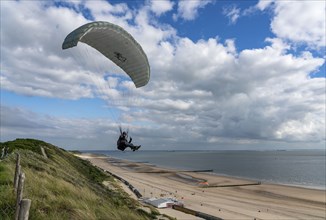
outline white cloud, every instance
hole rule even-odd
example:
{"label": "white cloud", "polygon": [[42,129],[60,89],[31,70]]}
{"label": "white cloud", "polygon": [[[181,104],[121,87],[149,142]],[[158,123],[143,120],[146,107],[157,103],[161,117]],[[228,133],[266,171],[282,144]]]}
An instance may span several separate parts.
{"label": "white cloud", "polygon": [[112,150],[116,148],[109,143],[114,143],[118,132],[116,123],[108,119],[98,118],[100,119],[83,119],[77,118],[73,119],[40,114],[16,107],[11,107],[0,105],[1,133],[1,141],[13,139],[18,137],[27,138],[34,138],[44,140],[56,145],[72,149],[87,149],[91,146],[95,148],[104,147],[109,150],[110,148]]}
{"label": "white cloud", "polygon": [[158,16],[159,16],[167,12],[172,10],[175,3],[169,0],[161,0],[159,1],[155,0],[151,0],[150,3],[151,10]]}
{"label": "white cloud", "polygon": [[272,4],[275,0],[260,0],[257,4],[257,8],[261,9],[259,10],[264,10]]}
{"label": "white cloud", "polygon": [[261,10],[265,10],[271,6],[274,12],[274,16],[271,23],[271,28],[273,32],[280,38],[288,40],[295,43],[305,43],[312,47],[326,47],[326,37],[325,32],[326,28],[325,11],[326,4],[325,1],[268,1],[262,0],[256,6]]}
{"label": "white cloud", "polygon": [[[7,19],[2,19],[2,25],[1,34],[2,38],[1,45],[1,50],[2,54],[1,65],[3,68],[1,72],[2,78],[2,88],[24,94],[33,95],[40,95],[52,97],[56,96],[69,98],[90,97],[90,91],[85,92],[85,87],[78,84],[87,82],[87,76],[80,72],[78,68],[74,68],[70,58],[64,56],[61,49],[61,44],[65,35],[72,26],[77,26],[86,21],[82,16],[66,8],[58,8],[55,10],[51,7],[46,8],[41,2],[25,2],[5,2],[1,4],[1,15]],[[67,69],[71,74],[66,74]]]}
{"label": "white cloud", "polygon": [[227,7],[223,9],[223,14],[227,16],[229,19],[229,23],[231,24],[235,24],[240,16],[240,8],[238,8],[235,6],[230,6],[232,7]]}
{"label": "white cloud", "polygon": [[133,18],[133,14],[132,10],[129,9],[127,4],[124,3],[112,4],[107,1],[103,0],[92,1],[87,0],[89,1],[85,1],[85,7],[90,10],[91,13],[94,18],[94,20],[100,20],[109,21],[115,24],[119,25],[123,27],[126,26],[126,21]]}
{"label": "white cloud", "polygon": [[179,17],[180,17],[185,20],[194,20],[198,15],[198,10],[205,7],[207,5],[214,2],[215,1],[209,0],[192,0],[190,1],[179,1],[178,4],[178,11],[174,18],[176,19]]}
{"label": "white cloud", "polygon": [[[218,37],[195,42],[188,38],[179,37],[173,27],[161,23],[153,18],[149,7],[145,6],[137,10],[130,10],[126,4],[112,4],[102,1],[95,8],[92,1],[85,4],[94,18],[108,21],[120,25],[130,32],[143,47],[148,56],[151,68],[151,81],[146,87],[134,90],[130,82],[122,80],[120,70],[110,63],[100,68],[89,59],[78,60],[80,52],[61,51],[61,44],[64,38],[71,30],[90,21],[72,9],[50,6],[45,7],[41,2],[35,1],[1,2],[1,53],[1,88],[25,95],[77,99],[84,97],[98,97],[124,108],[121,118],[125,118],[133,133],[146,149],[150,149],[154,144],[158,148],[166,146],[182,148],[199,147],[213,148],[218,144],[253,144],[262,145],[273,142],[288,143],[298,141],[323,145],[325,138],[325,121],[320,119],[325,117],[325,78],[310,79],[309,74],[317,70],[324,62],[323,58],[314,57],[311,52],[304,51],[299,55],[291,54],[289,41],[281,38],[266,39],[266,47],[237,51],[235,40],[229,39],[219,42]],[[30,110],[1,105],[1,138],[22,136],[53,140],[55,144],[78,146],[98,140],[99,146],[106,146],[106,143],[115,143],[119,115],[108,108],[114,115],[115,120],[97,118],[93,119],[77,118],[71,119],[38,114]],[[208,2],[182,1],[178,4],[198,4],[194,6],[186,6],[180,15],[194,18],[200,5]],[[93,51],[89,51],[99,64],[104,59]],[[103,76],[100,71],[104,69],[116,74]],[[115,100],[127,100],[123,103],[114,103]]]}

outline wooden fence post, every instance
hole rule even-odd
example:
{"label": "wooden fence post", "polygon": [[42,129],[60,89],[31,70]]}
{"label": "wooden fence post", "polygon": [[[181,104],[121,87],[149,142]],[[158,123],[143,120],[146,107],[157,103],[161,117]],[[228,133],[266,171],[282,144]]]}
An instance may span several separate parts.
{"label": "wooden fence post", "polygon": [[5,155],[4,156],[5,151],[5,147],[3,147],[2,150],[1,159],[3,159]]}
{"label": "wooden fence post", "polygon": [[29,212],[31,204],[31,200],[29,199],[22,199],[20,204],[19,215],[18,220],[28,220],[29,216]]}
{"label": "wooden fence post", "polygon": [[20,205],[21,199],[22,201],[23,193],[23,189],[24,185],[25,175],[26,174],[22,173],[19,176],[19,180],[17,194],[16,203],[16,207],[15,220],[18,220]]}
{"label": "wooden fence post", "polygon": [[43,147],[42,146],[40,147],[41,149],[42,154],[47,160],[48,158],[45,151]]}
{"label": "wooden fence post", "polygon": [[14,188],[16,193],[18,185],[19,178],[20,172],[21,174],[20,160],[20,156],[17,152],[16,166],[14,180]]}

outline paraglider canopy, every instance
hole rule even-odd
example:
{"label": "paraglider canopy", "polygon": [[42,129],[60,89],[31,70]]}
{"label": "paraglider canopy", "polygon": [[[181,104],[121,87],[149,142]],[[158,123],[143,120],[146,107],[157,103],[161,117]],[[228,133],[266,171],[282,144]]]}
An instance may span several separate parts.
{"label": "paraglider canopy", "polygon": [[150,69],[147,57],[142,48],[139,44],[129,33],[119,26],[108,22],[100,21],[96,21],[81,26],[67,35],[62,45],[62,49],[66,49],[77,46],[79,41],[85,43],[99,51],[99,52],[112,61],[127,73],[137,88],[144,86],[147,84],[150,78]]}

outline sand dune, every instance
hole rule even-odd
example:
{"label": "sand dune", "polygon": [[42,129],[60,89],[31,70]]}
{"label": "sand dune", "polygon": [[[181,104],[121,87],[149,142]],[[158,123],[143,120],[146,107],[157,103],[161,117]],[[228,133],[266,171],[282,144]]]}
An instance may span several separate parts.
{"label": "sand dune", "polygon": [[[186,208],[191,209],[225,219],[326,219],[326,191],[296,187],[271,184],[249,185],[255,183],[254,181],[213,175],[207,173],[193,172],[185,172],[174,170],[168,170],[144,163],[137,163],[115,159],[110,157],[96,156],[88,154],[83,154],[84,158],[90,161],[95,165],[111,172],[123,178],[133,185],[145,197],[173,197],[183,202]],[[159,209],[161,213],[167,214],[178,219],[199,219],[197,217],[174,210],[170,209]],[[125,190],[131,194],[127,187]],[[242,186],[233,186],[235,185],[244,185]]]}

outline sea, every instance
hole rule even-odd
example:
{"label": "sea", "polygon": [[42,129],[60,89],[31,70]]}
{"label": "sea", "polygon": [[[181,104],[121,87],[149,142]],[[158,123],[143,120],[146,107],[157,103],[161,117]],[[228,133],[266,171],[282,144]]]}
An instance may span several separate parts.
{"label": "sea", "polygon": [[325,150],[286,150],[264,151],[241,151],[237,150],[219,151],[150,151],[140,150],[135,152],[129,151],[122,152],[120,151],[86,151],[89,153],[101,154],[120,159],[125,159],[130,161],[146,163],[162,167],[175,169],[188,170],[213,170],[212,174],[234,177],[238,177],[257,181],[310,188],[326,190],[326,154]]}

